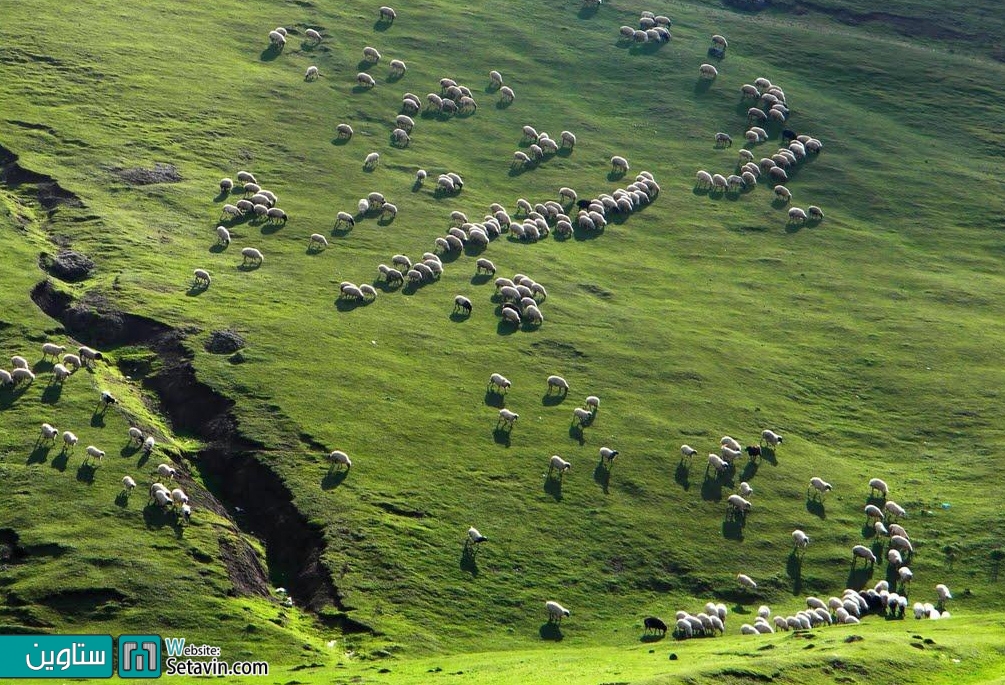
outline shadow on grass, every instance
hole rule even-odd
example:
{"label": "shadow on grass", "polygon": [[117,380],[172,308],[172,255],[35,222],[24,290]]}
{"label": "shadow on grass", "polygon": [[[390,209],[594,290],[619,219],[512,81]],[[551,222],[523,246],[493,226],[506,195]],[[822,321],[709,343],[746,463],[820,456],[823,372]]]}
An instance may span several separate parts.
{"label": "shadow on grass", "polygon": [[826,512],[825,507],[822,501],[810,498],[807,498],[806,503],[806,510],[810,513],[821,519],[826,519]]}
{"label": "shadow on grass", "polygon": [[600,485],[604,494],[609,494],[610,470],[601,458],[601,460],[595,468],[593,474],[593,478],[596,483]]}
{"label": "shadow on grass", "polygon": [[145,451],[141,451],[140,457],[137,461],[137,467],[142,467],[150,460],[151,454],[150,452],[143,450]]}
{"label": "shadow on grass", "polygon": [[793,581],[792,594],[799,596],[802,592],[802,558],[794,548],[787,559],[786,570],[788,577]]}
{"label": "shadow on grass", "polygon": [[607,175],[607,180],[611,182],[615,182],[625,177],[626,172],[618,170],[611,170]]}
{"label": "shadow on grass", "polygon": [[42,403],[51,404],[58,402],[62,393],[62,383],[53,382],[46,386],[41,395],[40,400]]}
{"label": "shadow on grass", "polygon": [[640,636],[640,642],[645,643],[652,643],[661,641],[665,638],[665,634],[655,633],[647,633]]}
{"label": "shadow on grass", "polygon": [[462,323],[467,321],[471,318],[471,314],[466,311],[453,311],[449,316],[450,321],[457,323]]}
{"label": "shadow on grass", "polygon": [[511,101],[501,99],[496,102],[496,109],[502,110],[508,108],[512,105],[512,101]]}
{"label": "shadow on grass", "polygon": [[560,628],[560,624],[548,621],[539,628],[539,634],[542,639],[552,641],[561,641],[564,637],[564,636]]}
{"label": "shadow on grass", "polygon": [[337,311],[342,312],[350,312],[355,310],[363,304],[362,300],[339,297],[334,301],[334,305]]}
{"label": "shadow on grass", "polygon": [[275,60],[283,52],[282,48],[274,44],[272,44],[260,53],[260,61],[264,61],[266,62]]}
{"label": "shadow on grass", "polygon": [[232,189],[229,191],[221,190],[216,197],[214,197],[212,201],[215,203],[221,202],[229,198],[230,196],[236,189]]}
{"label": "shadow on grass", "polygon": [[804,224],[799,222],[788,221],[785,226],[785,232],[789,234],[793,234],[798,232],[802,229]]}
{"label": "shadow on grass", "polygon": [[711,188],[707,187],[700,187],[696,185],[692,190],[692,194],[696,196],[708,196],[711,192]]}
{"label": "shadow on grass", "polygon": [[329,469],[326,473],[321,482],[321,488],[326,491],[339,487],[345,480],[349,474],[350,469]]}
{"label": "shadow on grass", "polygon": [[505,394],[490,389],[485,391],[484,401],[485,405],[497,408],[503,408],[505,404]]}
{"label": "shadow on grass", "polygon": [[261,262],[243,263],[237,266],[237,270],[244,272],[250,272],[258,270],[261,266]]}
{"label": "shadow on grass", "polygon": [[477,563],[477,546],[465,544],[462,549],[459,565],[460,570],[468,573],[475,577],[479,576],[479,571]]}
{"label": "shadow on grass", "polygon": [[493,429],[493,439],[495,443],[509,448],[511,444],[511,431],[504,427],[497,426],[497,427]]}
{"label": "shadow on grass", "polygon": [[393,21],[387,21],[383,19],[379,19],[379,20],[375,22],[373,26],[373,30],[379,32],[385,32],[393,25]]}
{"label": "shadow on grass", "polygon": [[180,534],[181,527],[178,521],[178,517],[174,514],[170,508],[165,508],[155,503],[148,503],[143,510],[143,514],[144,522],[148,529],[158,529],[167,526],[173,528],[177,534]]}
{"label": "shadow on grass", "polygon": [[562,403],[567,397],[567,392],[555,393],[551,393],[549,392],[542,396],[542,405],[548,407],[556,406]]}
{"label": "shadow on grass", "polygon": [[129,502],[129,494],[124,490],[118,493],[114,501],[117,506],[121,508],[125,508]]}
{"label": "shadow on grass", "polygon": [[860,590],[869,583],[874,571],[874,565],[867,563],[862,567],[858,567],[855,560],[853,560],[850,567],[845,587],[856,590]]}
{"label": "shadow on grass", "polygon": [[65,449],[59,452],[50,464],[51,467],[62,472],[66,470],[68,464],[69,454]]}
{"label": "shadow on grass", "polygon": [[683,490],[688,491],[690,487],[689,472],[689,467],[682,458],[679,462],[675,470],[674,477],[674,481],[681,486]]}
{"label": "shadow on grass", "polygon": [[699,95],[705,94],[711,87],[713,80],[701,78],[698,78],[695,83],[693,90],[694,94]]}
{"label": "shadow on grass", "polygon": [[52,448],[52,445],[48,444],[37,444],[27,458],[26,465],[41,463],[45,463],[48,457],[49,452]]}
{"label": "shadow on grass", "polygon": [[97,469],[98,468],[89,463],[82,463],[78,468],[76,475],[76,479],[77,481],[89,484],[93,484],[95,474]]}
{"label": "shadow on grass", "polygon": [[719,502],[722,498],[722,481],[710,471],[706,471],[705,477],[702,483],[701,490],[701,496],[704,501],[712,501]]}
{"label": "shadow on grass", "polygon": [[585,438],[583,426],[574,421],[570,426],[569,431],[569,436],[578,442],[580,446],[585,445]]}
{"label": "shadow on grass", "polygon": [[211,245],[208,251],[213,254],[219,254],[223,252],[227,249],[228,245],[218,242]]}
{"label": "shadow on grass", "polygon": [[481,274],[475,274],[470,280],[471,285],[481,285],[486,283],[493,278],[493,274],[479,273]]}
{"label": "shadow on grass", "polygon": [[599,5],[583,5],[577,13],[577,18],[581,20],[587,20],[593,18],[598,13]]}
{"label": "shadow on grass", "polygon": [[742,519],[734,519],[725,519],[722,524],[722,534],[725,539],[740,541],[744,541]]}
{"label": "shadow on grass", "polygon": [[767,446],[761,446],[761,457],[773,466],[777,466],[778,462],[776,457],[776,453],[774,448]]}
{"label": "shadow on grass", "polygon": [[208,289],[208,285],[201,283],[194,283],[186,292],[186,296],[192,297],[196,297],[204,293]]}
{"label": "shadow on grass", "polygon": [[499,320],[496,331],[498,335],[505,336],[511,335],[520,329],[519,324],[513,323],[506,320]]}
{"label": "shadow on grass", "polygon": [[756,475],[759,468],[758,462],[751,460],[745,465],[743,470],[740,475],[740,480],[748,482]]}
{"label": "shadow on grass", "polygon": [[90,427],[101,428],[105,427],[104,412],[102,411],[95,411],[92,415],[90,422]]}
{"label": "shadow on grass", "polygon": [[549,495],[555,499],[555,501],[562,501],[562,491],[563,483],[561,478],[554,477],[550,474],[548,474],[545,479],[543,487],[545,493]]}

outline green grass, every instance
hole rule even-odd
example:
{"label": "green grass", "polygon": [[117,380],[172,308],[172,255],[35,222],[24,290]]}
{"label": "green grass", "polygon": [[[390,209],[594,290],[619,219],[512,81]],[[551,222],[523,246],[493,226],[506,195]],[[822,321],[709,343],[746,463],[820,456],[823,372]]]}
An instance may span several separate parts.
{"label": "green grass", "polygon": [[[587,682],[660,682],[658,678],[743,679],[720,672],[762,644],[734,637],[677,645],[678,663],[638,642],[641,616],[699,609],[709,598],[794,612],[806,594],[828,596],[864,578],[849,575],[850,547],[861,542],[868,478],[882,475],[910,514],[906,524],[917,547],[913,599],[932,600],[935,582],[954,588],[954,618],[936,629],[966,665],[899,646],[914,624],[864,625],[865,643],[840,643],[845,631],[818,631],[842,659],[860,659],[872,679],[918,680],[987,682],[1002,659],[989,645],[1005,603],[997,573],[1004,529],[992,484],[1001,479],[1003,291],[1001,233],[1005,202],[995,189],[1002,148],[1001,64],[958,49],[958,40],[909,42],[879,24],[863,30],[837,26],[827,16],[773,11],[751,16],[689,2],[650,8],[673,16],[673,42],[652,53],[618,44],[617,27],[635,23],[645,4],[609,5],[583,19],[576,4],[512,2],[491,9],[430,0],[405,8],[387,31],[374,30],[375,8],[353,2],[332,7],[251,0],[233,11],[169,0],[151,8],[92,1],[86,13],[66,13],[54,4],[12,7],[0,35],[0,97],[5,104],[0,143],[19,154],[22,167],[53,176],[87,205],[46,216],[25,187],[3,190],[0,356],[36,355],[42,340],[67,342],[65,331],[30,303],[39,252],[55,252],[50,235],[95,259],[98,271],[81,285],[56,284],[77,299],[89,295],[185,331],[198,379],[234,400],[240,433],[264,446],[256,458],[281,477],[300,512],[324,532],[323,562],[351,616],[377,634],[344,636],[264,598],[235,598],[219,544],[242,534],[236,500],[210,513],[195,436],[171,431],[154,398],[114,366],[138,349],[105,350],[109,363],[73,377],[55,400],[45,373],[21,395],[0,394],[0,522],[41,552],[10,568],[2,624],[66,631],[174,631],[286,670],[318,663],[280,681],[360,675],[373,682],[416,682],[437,665],[478,682],[533,682],[563,665]],[[591,240],[496,241],[484,252],[506,276],[522,272],[547,286],[543,327],[514,332],[497,324],[492,284],[475,281],[473,256],[447,262],[441,282],[353,309],[335,306],[339,281],[370,282],[396,252],[417,257],[447,230],[452,209],[480,219],[492,202],[543,201],[569,185],[586,198],[625,184],[642,168],[653,171],[663,190],[654,204]],[[742,140],[745,110],[738,89],[762,74],[785,89],[795,130],[817,136],[826,147],[790,181],[795,206],[820,205],[827,217],[818,227],[788,228],[766,182],[734,199],[692,192],[695,170],[732,173],[737,151],[712,148],[716,130]],[[751,475],[754,509],[740,540],[722,518],[730,488],[705,485],[700,457],[685,478],[677,469],[681,442],[708,453],[726,433],[750,444],[766,426],[787,436],[776,457]],[[242,169],[252,170],[292,218],[279,230],[239,222],[228,250],[213,250],[220,208],[216,183]],[[133,473],[144,491],[156,464],[169,455],[185,463],[199,497],[194,525],[182,529],[144,509],[145,491],[117,506],[121,475]],[[470,86],[480,106],[476,115],[445,120],[419,115],[409,148],[394,149],[387,140],[404,91],[426,96],[444,75]],[[46,419],[109,452],[90,482],[78,480],[79,453],[61,470],[29,461],[39,424]],[[578,135],[576,150],[516,176],[508,171],[522,125]],[[363,219],[349,234],[332,236],[333,217],[376,189],[400,208],[389,226]],[[514,381],[505,403],[521,415],[507,446],[493,438],[497,409],[486,402],[485,381],[496,370]],[[791,676],[794,638],[776,636],[763,662],[783,680],[824,681],[824,659]],[[465,190],[451,199],[411,189],[417,168],[461,173]],[[321,28],[327,40],[310,50],[294,34],[281,56],[262,53],[275,25]],[[248,340],[242,365],[202,349],[211,330],[234,328]],[[113,170],[173,163],[183,181],[130,187]],[[695,85],[713,31],[728,36],[730,51],[710,89]],[[542,644],[543,601],[553,597],[572,609],[561,644]],[[146,463],[123,445],[131,422],[154,430],[165,449]],[[598,420],[579,441],[568,432],[572,409],[589,393],[602,397]],[[364,45],[382,52],[371,93],[352,88]],[[485,90],[489,69],[500,69],[518,99],[503,110]],[[790,533],[799,526],[813,538],[800,574],[787,565]],[[559,493],[543,479],[548,457],[557,452],[574,464]],[[546,376],[554,372],[571,381],[570,397],[555,407],[543,401]],[[806,505],[805,484],[816,474],[835,485],[822,510]],[[473,524],[490,538],[474,564],[461,556],[464,531]],[[355,466],[341,483],[327,474],[326,450],[347,450]],[[92,419],[97,392],[107,387],[123,401],[100,421]],[[239,249],[252,244],[265,253],[262,269],[241,272]],[[457,292],[475,302],[471,319],[456,323],[448,316]],[[622,451],[608,479],[594,467],[605,443]],[[611,154],[627,156],[633,172],[620,183],[607,178]],[[969,32],[995,4],[977,2],[958,17]],[[741,570],[758,579],[758,593],[742,598],[734,587]],[[197,266],[214,274],[206,293],[188,291]],[[329,250],[308,255],[307,240],[314,231],[331,236]],[[105,590],[63,602],[48,597],[55,589]],[[388,84],[386,61],[407,62],[407,76]],[[373,149],[382,153],[380,168],[364,173],[361,160]],[[346,145],[332,144],[341,121],[357,131]],[[281,563],[272,563],[272,584],[293,586]],[[319,82],[303,82],[309,64],[320,67]]]}

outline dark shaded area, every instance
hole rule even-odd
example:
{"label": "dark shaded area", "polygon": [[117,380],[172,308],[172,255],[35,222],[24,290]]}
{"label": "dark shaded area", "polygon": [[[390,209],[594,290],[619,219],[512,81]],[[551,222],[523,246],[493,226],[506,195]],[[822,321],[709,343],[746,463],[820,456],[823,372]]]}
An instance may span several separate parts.
{"label": "dark shaded area", "polygon": [[797,596],[802,593],[802,558],[794,548],[787,559],[786,568],[786,573],[793,582],[792,594]]}
{"label": "dark shaded area", "polygon": [[810,513],[822,519],[826,519],[826,511],[823,502],[817,499],[807,498],[806,503],[806,510]]}
{"label": "dark shaded area", "polygon": [[462,549],[459,565],[461,570],[470,574],[476,578],[479,573],[477,562],[477,555],[478,545],[465,544]]}
{"label": "dark shaded area", "polygon": [[540,637],[545,640],[556,641],[561,641],[564,637],[559,623],[549,621],[542,625],[539,630]]}
{"label": "dark shaded area", "polygon": [[675,470],[674,477],[675,482],[679,485],[686,491],[690,489],[689,471],[689,467],[682,458],[679,462]]}
{"label": "dark shaded area", "polygon": [[550,473],[545,479],[543,488],[545,493],[549,495],[555,499],[555,501],[562,501],[562,491],[563,483],[561,477],[553,477]]}
{"label": "dark shaded area", "polygon": [[206,352],[217,354],[231,354],[245,346],[245,340],[236,332],[232,330],[219,330],[211,333],[205,345]]}
{"label": "dark shaded area", "polygon": [[601,460],[594,469],[593,477],[595,482],[600,485],[604,494],[609,494],[610,474],[610,470],[602,458]]}
{"label": "dark shaded area", "polygon": [[82,201],[73,193],[64,189],[52,177],[25,169],[18,162],[18,156],[12,151],[0,145],[0,184],[5,185],[12,190],[20,190],[21,185],[31,185],[35,187],[35,195],[40,205],[45,211],[50,213],[62,206],[81,208],[85,207]]}
{"label": "dark shaded area", "polygon": [[155,163],[153,168],[132,167],[132,168],[113,167],[108,170],[131,185],[141,186],[162,183],[170,183],[181,182],[183,178],[177,168],[171,164]]}
{"label": "dark shaded area", "polygon": [[85,255],[72,250],[60,250],[55,256],[45,253],[40,253],[38,261],[40,268],[55,277],[66,282],[80,282],[89,277],[96,267],[94,261]]}

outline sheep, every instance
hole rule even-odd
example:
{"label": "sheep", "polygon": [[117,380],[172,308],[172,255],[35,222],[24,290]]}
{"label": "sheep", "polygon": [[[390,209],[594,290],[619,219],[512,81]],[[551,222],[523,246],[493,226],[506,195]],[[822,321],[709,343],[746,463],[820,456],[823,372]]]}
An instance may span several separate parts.
{"label": "sheep", "polygon": [[880,520],[883,518],[883,511],[874,505],[870,504],[865,506],[864,511],[865,514],[869,520],[875,519]]}
{"label": "sheep", "polygon": [[495,391],[504,391],[511,387],[512,383],[502,375],[498,373],[494,373],[490,375],[489,384],[489,389]]}
{"label": "sheep", "polygon": [[561,479],[564,475],[564,473],[571,468],[571,463],[562,459],[559,455],[554,455],[550,457],[548,474],[549,478],[553,472],[557,470]]}
{"label": "sheep", "polygon": [[714,137],[716,146],[725,147],[731,147],[732,143],[732,138],[727,133],[721,132],[717,132]]}
{"label": "sheep", "polygon": [[561,147],[564,148],[568,147],[570,150],[574,148],[576,144],[577,140],[575,135],[571,132],[567,130],[563,130],[560,135]]}
{"label": "sheep", "polygon": [[56,437],[59,433],[58,429],[47,423],[42,423],[39,441],[47,441],[54,443]]}
{"label": "sheep", "polygon": [[127,475],[122,479],[123,491],[127,493],[131,492],[137,485],[135,480],[131,477]]}
{"label": "sheep", "polygon": [[471,315],[473,306],[469,298],[462,295],[456,295],[454,299],[454,312],[463,311],[467,317]]}
{"label": "sheep", "polygon": [[761,435],[762,442],[766,443],[770,446],[775,447],[783,442],[783,437],[779,434],[769,429],[765,429]]}
{"label": "sheep", "polygon": [[507,86],[503,86],[499,89],[500,97],[500,102],[506,104],[512,103],[515,99],[515,94],[513,90]]}
{"label": "sheep", "polygon": [[709,453],[708,458],[708,467],[713,468],[718,475],[726,471],[730,466],[729,462],[725,461],[717,455]]}
{"label": "sheep", "polygon": [[588,425],[594,420],[594,413],[586,409],[577,406],[573,411],[573,422],[578,424],[581,427]]}
{"label": "sheep", "polygon": [[498,425],[508,426],[511,430],[515,422],[519,418],[519,414],[516,413],[502,407],[499,411]]}
{"label": "sheep", "polygon": [[697,450],[689,445],[684,444],[680,446],[680,451],[683,458],[689,459],[697,454]]}
{"label": "sheep", "polygon": [[316,249],[327,248],[329,244],[325,236],[314,232],[310,237],[309,242],[308,249],[312,250]]}
{"label": "sheep", "polygon": [[718,174],[713,174],[711,178],[711,184],[713,189],[722,191],[728,187],[728,182],[725,176]]}
{"label": "sheep", "polygon": [[874,532],[876,536],[889,536],[889,532],[887,528],[882,521],[878,520],[873,523]]}
{"label": "sheep", "polygon": [[465,541],[465,549],[473,545],[476,552],[481,543],[488,541],[488,538],[480,533],[474,526],[468,528],[466,540]]}
{"label": "sheep", "polygon": [[814,205],[810,205],[807,209],[808,218],[815,221],[821,221],[824,217],[822,210],[818,207]]}
{"label": "sheep", "polygon": [[209,272],[201,268],[193,270],[194,284],[196,286],[208,287],[211,282],[211,278]]}
{"label": "sheep", "polygon": [[224,178],[219,182],[219,186],[221,194],[229,194],[234,187],[234,181],[229,178]]}
{"label": "sheep", "polygon": [[269,211],[269,207],[264,203],[259,204],[254,204],[253,209],[254,214],[259,217],[265,217]]}
{"label": "sheep", "polygon": [[352,462],[348,455],[344,452],[336,449],[330,452],[329,457],[331,464],[331,468],[338,469],[345,465],[347,473],[352,466]]}
{"label": "sheep", "polygon": [[544,323],[544,319],[543,314],[536,305],[530,305],[524,310],[523,317],[529,324],[539,325]]}
{"label": "sheep", "polygon": [[890,535],[899,535],[907,539],[910,539],[905,529],[901,525],[897,524],[890,524],[889,529]]}
{"label": "sheep", "polygon": [[317,30],[308,28],[305,32],[305,36],[315,44],[319,44],[322,40],[322,36]]}
{"label": "sheep", "polygon": [[720,445],[725,446],[733,450],[741,450],[742,448],[739,442],[730,436],[726,435],[720,439]]}
{"label": "sheep", "polygon": [[629,162],[623,157],[615,155],[610,160],[613,172],[624,174],[629,170]]}
{"label": "sheep", "polygon": [[160,476],[174,480],[176,475],[176,471],[170,464],[162,463],[157,466],[157,471]]}
{"label": "sheep", "polygon": [[665,635],[668,629],[667,624],[662,620],[656,617],[651,616],[645,618],[643,622],[645,631],[647,633],[651,630],[657,633]]}
{"label": "sheep", "polygon": [[547,601],[545,604],[546,611],[548,615],[548,623],[557,622],[555,623],[560,623],[563,617],[568,617],[571,615],[569,611],[563,607],[558,603],[554,601]]}
{"label": "sheep", "polygon": [[250,262],[260,265],[263,263],[263,255],[261,251],[252,247],[246,247],[241,250],[242,258],[243,256],[242,266]]}
{"label": "sheep", "polygon": [[281,49],[286,46],[286,39],[284,35],[277,30],[273,30],[268,34],[271,45],[279,47]]}
{"label": "sheep", "polygon": [[707,63],[700,65],[699,70],[699,75],[701,79],[712,80],[716,78],[718,74],[718,70],[712,65]]}
{"label": "sheep", "polygon": [[364,61],[371,63],[376,63],[380,61],[381,56],[379,52],[374,48],[369,46],[365,46],[363,50],[363,57]]}
{"label": "sheep", "polygon": [[351,139],[354,133],[352,127],[348,124],[342,123],[336,126],[336,130],[337,138],[340,140],[347,140]]}
{"label": "sheep", "polygon": [[952,595],[948,587],[944,584],[939,584],[934,587],[939,598],[940,603],[943,603],[948,600],[952,599]]}
{"label": "sheep", "polygon": [[186,493],[180,488],[176,488],[170,491],[170,496],[174,503],[179,504],[187,504],[189,499]]}
{"label": "sheep", "polygon": [[569,389],[569,385],[567,381],[560,376],[555,375],[551,375],[547,377],[548,394],[551,394],[552,389],[556,389],[559,393],[564,395],[568,393]]}
{"label": "sheep", "polygon": [[862,558],[866,560],[871,564],[876,564],[876,558],[873,552],[869,548],[862,545],[856,545],[852,548],[853,562],[859,558]]}
{"label": "sheep", "polygon": [[84,460],[86,461],[90,458],[97,459],[99,463],[105,455],[104,451],[92,445],[88,445],[85,450],[87,455]]}
{"label": "sheep", "polygon": [[364,168],[368,169],[372,169],[377,167],[380,160],[380,156],[378,152],[371,152],[365,157],[364,164]]}
{"label": "sheep", "polygon": [[752,504],[741,496],[737,494],[732,494],[727,499],[727,508],[729,512],[747,513],[752,509]]}
{"label": "sheep", "polygon": [[25,357],[15,355],[11,357],[12,365],[14,369],[29,369],[29,363]]}
{"label": "sheep", "polygon": [[152,497],[159,506],[164,507],[170,506],[173,503],[169,492],[165,489],[159,489],[152,492]]}
{"label": "sheep", "polygon": [[389,63],[390,73],[391,77],[400,77],[406,73],[407,69],[405,62],[399,59],[394,59]]}
{"label": "sheep", "polygon": [[394,9],[388,6],[383,6],[379,8],[379,21],[384,22],[392,23],[396,17],[396,13]]}
{"label": "sheep", "polygon": [[807,217],[806,211],[798,207],[793,207],[788,210],[788,217],[790,222],[806,222]]}
{"label": "sheep", "polygon": [[[905,586],[913,580],[913,573],[908,566],[900,566],[897,570],[898,576],[901,582],[901,584]],[[901,588],[902,590],[905,588]]]}
{"label": "sheep", "polygon": [[813,494],[816,498],[830,491],[832,488],[831,484],[818,477],[814,477],[810,479],[809,487],[817,491]]}
{"label": "sheep", "polygon": [[147,436],[143,442],[142,449],[145,454],[149,455],[153,450],[156,444],[155,439],[151,436]]}
{"label": "sheep", "polygon": [[186,502],[181,506],[180,513],[185,523],[190,523],[191,519],[192,509],[190,505]]}
{"label": "sheep", "polygon": [[696,187],[700,188],[705,187],[711,188],[713,184],[713,179],[712,174],[704,170],[699,170],[696,175]]}
{"label": "sheep", "polygon": [[890,515],[900,518],[906,517],[907,514],[904,508],[892,500],[885,503],[884,508]]}
{"label": "sheep", "polygon": [[757,583],[749,576],[745,574],[739,573],[736,578],[738,582],[743,588],[751,590],[757,590]]}
{"label": "sheep", "polygon": [[368,284],[362,284],[358,287],[361,294],[361,299],[365,302],[367,302],[375,300],[377,296],[377,291],[372,285]]}
{"label": "sheep", "polygon": [[62,363],[56,363],[53,368],[54,382],[61,383],[73,373]]}
{"label": "sheep", "polygon": [[26,368],[14,368],[10,373],[13,385],[17,385],[26,380],[30,385],[35,379],[35,374],[30,370]]}
{"label": "sheep", "polygon": [[783,185],[776,185],[773,190],[776,198],[785,202],[791,201],[792,196],[791,192],[788,188]]}
{"label": "sheep", "polygon": [[142,444],[144,437],[142,430],[137,427],[130,427],[127,432],[130,445],[135,439],[137,444]]}
{"label": "sheep", "polygon": [[741,482],[738,488],[738,494],[744,498],[748,497],[753,494],[754,490],[746,481]]}
{"label": "sheep", "polygon": [[74,448],[78,441],[78,437],[70,431],[64,431],[62,437],[64,445],[63,450],[64,452],[73,451]]}
{"label": "sheep", "polygon": [[374,88],[376,84],[375,78],[364,72],[359,72],[356,77],[356,81],[359,86],[363,88]]}
{"label": "sheep", "polygon": [[238,217],[243,216],[244,213],[243,210],[232,204],[225,204],[222,208],[222,214],[228,216],[234,217]]}
{"label": "sheep", "polygon": [[381,207],[380,213],[381,217],[389,217],[390,220],[393,220],[396,216],[398,211],[397,206],[391,203],[384,203]]}
{"label": "sheep", "polygon": [[66,347],[50,343],[44,343],[42,346],[42,360],[46,359],[48,356],[52,356],[54,359],[66,352]]}
{"label": "sheep", "polygon": [[308,67],[305,73],[305,80],[311,81],[319,78],[319,70],[317,66],[312,65]]}
{"label": "sheep", "polygon": [[739,450],[734,450],[727,446],[723,445],[720,448],[720,456],[726,461],[731,464],[740,458],[743,453]]}
{"label": "sheep", "polygon": [[788,175],[785,170],[777,166],[769,168],[768,172],[769,176],[774,180],[783,182],[788,180]]}
{"label": "sheep", "polygon": [[797,529],[792,532],[793,545],[798,549],[803,550],[808,546],[810,539],[808,535],[803,531],[799,529]]}

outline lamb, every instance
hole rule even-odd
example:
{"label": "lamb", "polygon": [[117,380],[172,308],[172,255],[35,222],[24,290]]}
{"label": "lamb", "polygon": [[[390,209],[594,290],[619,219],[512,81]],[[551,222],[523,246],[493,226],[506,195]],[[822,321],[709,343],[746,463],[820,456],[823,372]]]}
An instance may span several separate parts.
{"label": "lamb", "polygon": [[853,556],[853,562],[859,558],[862,558],[866,560],[871,564],[876,564],[876,558],[872,551],[869,548],[862,545],[855,545],[852,550]]}
{"label": "lamb", "polygon": [[381,56],[379,52],[374,48],[369,46],[365,46],[363,50],[363,57],[365,61],[372,63],[376,63],[380,60]]}
{"label": "lamb", "polygon": [[545,604],[546,611],[548,615],[548,622],[550,623],[555,622],[560,623],[563,617],[568,617],[571,615],[569,611],[563,607],[558,603],[554,601],[547,601]]}
{"label": "lamb", "polygon": [[736,578],[739,584],[746,589],[753,590],[757,590],[757,584],[750,576],[740,573],[742,574],[738,574]]}
{"label": "lamb", "polygon": [[810,487],[817,491],[813,495],[818,497],[830,491],[832,488],[831,484],[818,477],[813,477],[810,481]]}
{"label": "lamb", "polygon": [[455,312],[463,310],[467,316],[471,315],[473,306],[469,298],[462,295],[456,295],[454,299],[454,310]]}
{"label": "lamb", "polygon": [[807,208],[807,212],[809,219],[816,221],[821,221],[824,217],[822,210],[818,206],[811,205]]}
{"label": "lamb", "polygon": [[583,427],[590,424],[594,418],[594,414],[588,410],[577,406],[573,411],[574,416],[573,421],[574,423],[578,423],[580,427]]}
{"label": "lamb", "polygon": [[407,70],[405,62],[399,59],[394,59],[389,63],[390,73],[391,76],[396,78],[404,75]]}
{"label": "lamb", "polygon": [[630,169],[628,161],[623,157],[615,155],[611,159],[612,170],[617,173],[623,174],[626,173]]}
{"label": "lamb", "polygon": [[379,21],[384,22],[393,23],[394,19],[396,18],[396,14],[394,9],[388,6],[383,6],[379,8]]}
{"label": "lamb", "polygon": [[11,372],[12,381],[15,386],[26,380],[30,385],[35,379],[35,374],[30,370],[26,368],[14,368]]}
{"label": "lamb", "polygon": [[209,272],[203,269],[195,269],[193,273],[196,286],[208,287],[211,282],[211,278]]}
{"label": "lamb", "polygon": [[313,29],[306,29],[305,36],[315,44],[319,44],[322,40],[322,36],[317,30]]}
{"label": "lamb", "polygon": [[61,383],[73,373],[62,363],[56,363],[53,368],[54,379],[56,383]]}
{"label": "lamb", "polygon": [[680,446],[680,450],[682,457],[690,459],[692,457],[697,454],[697,450],[689,445],[685,444]]}
{"label": "lamb", "polygon": [[319,78],[319,70],[317,66],[312,65],[308,67],[305,73],[305,80],[314,80]]}
{"label": "lamb", "polygon": [[380,156],[378,152],[370,152],[366,157],[364,161],[364,168],[369,169],[373,169],[379,164]]}
{"label": "lamb", "polygon": [[718,74],[718,70],[712,65],[707,63],[700,65],[699,70],[699,75],[701,79],[710,80],[714,80]]}
{"label": "lamb", "polygon": [[259,265],[263,264],[263,255],[261,251],[252,247],[244,247],[241,252],[243,258],[242,265],[244,265],[250,262]]}
{"label": "lamb", "polygon": [[507,426],[511,429],[520,415],[505,408],[499,409],[499,416],[497,425],[502,425]]}
{"label": "lamb", "polygon": [[70,431],[65,431],[62,436],[63,442],[64,443],[63,450],[65,452],[72,451],[78,441],[78,437]]}
{"label": "lamb", "polygon": [[565,475],[563,474],[571,468],[571,463],[564,460],[558,455],[554,455],[550,457],[548,474],[550,478],[553,471],[557,470],[561,479]]}
{"label": "lamb", "polygon": [[783,437],[769,429],[762,431],[761,437],[762,441],[770,446],[775,447],[783,442]]}
{"label": "lamb", "polygon": [[41,427],[40,440],[47,441],[54,443],[55,439],[58,434],[58,429],[47,423],[43,423]]}
{"label": "lamb", "polygon": [[356,77],[357,85],[364,88],[371,88],[375,87],[376,83],[375,79],[367,73],[363,72],[359,72]]}
{"label": "lamb", "polygon": [[792,537],[794,546],[798,549],[803,550],[808,546],[810,539],[808,535],[803,531],[799,529],[793,530]]}
{"label": "lamb", "polygon": [[174,480],[176,475],[176,471],[170,464],[162,463],[157,466],[157,471],[160,476]]}
{"label": "lamb", "polygon": [[340,450],[333,450],[329,455],[329,459],[331,462],[331,468],[341,468],[341,466],[345,466],[347,472],[352,466],[352,461],[346,453]]}
{"label": "lamb", "polygon": [[562,376],[552,375],[547,377],[547,383],[548,387],[547,391],[549,395],[553,389],[557,389],[559,393],[564,395],[568,393],[569,389],[569,384]]}

